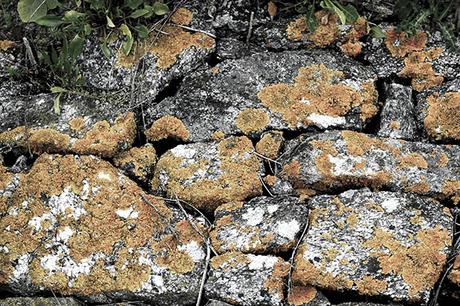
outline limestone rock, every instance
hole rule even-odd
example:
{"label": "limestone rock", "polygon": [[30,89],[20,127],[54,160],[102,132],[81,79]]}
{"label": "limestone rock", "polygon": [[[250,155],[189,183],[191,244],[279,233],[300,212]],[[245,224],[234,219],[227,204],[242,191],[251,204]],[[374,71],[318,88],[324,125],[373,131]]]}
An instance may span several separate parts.
{"label": "limestone rock", "polygon": [[136,136],[136,120],[133,112],[128,112],[124,106],[105,101],[71,95],[62,103],[60,114],[56,114],[53,110],[55,95],[49,94],[34,95],[29,97],[20,94],[3,101],[0,107],[0,147],[13,148],[18,147],[39,154],[44,152],[49,153],[70,153],[99,155],[103,157],[112,157],[130,148]]}
{"label": "limestone rock", "polygon": [[230,251],[238,251],[246,253],[274,253],[287,251],[295,246],[308,218],[308,210],[298,199],[293,197],[280,196],[278,197],[260,197],[252,199],[246,202],[231,202],[219,206],[215,212],[215,227],[210,234],[212,240],[212,244],[215,250],[220,253]]}
{"label": "limestone rock", "polygon": [[173,199],[178,198],[207,211],[212,211],[221,204],[233,201],[241,201],[247,198],[262,195],[262,185],[261,180],[263,168],[259,159],[254,153],[254,148],[251,141],[246,137],[241,137],[232,137],[216,142],[179,145],[163,154],[156,165],[154,177],[152,181],[152,189],[165,193],[168,197]]}
{"label": "limestone rock", "polygon": [[58,298],[52,297],[54,298],[30,297],[11,297],[13,298],[0,299],[0,305],[5,306],[82,306],[83,304],[72,298]]}
{"label": "limestone rock", "polygon": [[288,152],[280,159],[282,170],[278,177],[289,182],[297,189],[313,188],[323,190],[343,189],[349,187],[361,187],[384,188],[395,191],[404,191],[446,199],[451,199],[455,202],[460,201],[460,175],[458,171],[460,164],[460,146],[449,146],[382,138],[351,131],[332,131],[310,137]]}
{"label": "limestone rock", "polygon": [[156,152],[154,148],[151,144],[147,144],[141,147],[135,147],[126,152],[122,153],[114,159],[114,165],[119,168],[128,176],[132,178],[140,181],[146,183],[153,173],[155,165],[157,161],[157,157]]}
{"label": "limestone rock", "polygon": [[417,95],[418,104],[417,111],[419,124],[425,135],[431,140],[443,142],[455,142],[460,143],[460,79],[456,79],[441,86]]}
{"label": "limestone rock", "polygon": [[312,208],[309,229],[296,255],[293,282],[302,285],[311,285],[321,288],[340,291],[351,290],[362,295],[384,297],[399,301],[424,302],[428,300],[430,291],[438,280],[443,270],[449,252],[452,236],[451,228],[453,220],[449,210],[434,200],[410,194],[386,192],[372,192],[368,189],[347,191],[337,196],[324,195],[312,198],[308,205]]}
{"label": "limestone rock", "polygon": [[[213,50],[215,43],[214,38],[202,32],[192,32],[180,26],[185,26],[211,33],[213,31],[204,7],[199,0],[191,1],[174,1],[169,6],[181,5],[168,23],[160,29],[169,35],[161,34],[157,36],[158,31],[152,31],[150,37],[145,40],[134,45],[130,54],[126,57],[121,48],[122,38],[108,45],[112,51],[110,57],[106,58],[101,50],[99,40],[89,42],[83,52],[81,70],[89,87],[95,89],[112,91],[116,90],[124,92],[133,104],[145,103],[146,100],[151,100],[173,80],[180,78],[204,63],[206,58]],[[133,81],[136,85],[135,95],[131,95]]]}
{"label": "limestone rock", "polygon": [[224,61],[212,69],[200,70],[185,78],[176,96],[168,98],[157,104],[146,109],[146,122],[149,129],[145,134],[152,135],[151,129],[163,138],[171,137],[193,142],[198,141],[211,140],[216,133],[227,135],[243,134],[250,135],[259,135],[269,129],[298,131],[313,128],[323,129],[332,128],[342,129],[346,128],[360,130],[377,112],[377,93],[374,85],[375,75],[370,69],[337,53],[318,50],[304,50],[275,53],[260,53],[237,60]]}
{"label": "limestone rock", "polygon": [[315,287],[309,286],[294,286],[290,288],[288,296],[288,305],[293,306],[330,306],[332,305],[326,297],[319,291]]}
{"label": "limestone rock", "polygon": [[229,252],[211,259],[211,267],[205,289],[205,293],[207,297],[228,302],[235,305],[255,306],[258,305],[283,305],[284,295],[283,291],[285,279],[289,271],[289,264],[278,257],[272,256],[245,254],[237,252]]}
{"label": "limestone rock", "polygon": [[388,77],[396,74],[402,77],[411,79],[411,84],[413,89],[419,92],[440,85],[443,81],[455,79],[460,76],[460,55],[456,52],[448,48],[440,32],[431,33],[421,32],[409,37],[405,32],[398,33],[393,27],[387,26],[383,26],[386,33],[386,39],[378,39],[369,37],[364,49],[365,59],[370,62],[372,66],[380,77]]}
{"label": "limestone rock", "polygon": [[380,116],[380,128],[377,136],[401,139],[414,140],[417,135],[417,126],[415,120],[415,111],[412,99],[412,89],[409,87],[394,83],[386,85],[386,92],[385,103]]}
{"label": "limestone rock", "polygon": [[[29,295],[43,291],[52,291],[59,295],[76,295],[87,302],[102,303],[121,301],[154,301],[160,305],[182,305],[194,302],[198,293],[200,279],[203,272],[205,254],[202,236],[205,229],[199,220],[185,215],[178,209],[169,207],[161,200],[149,195],[110,164],[93,156],[55,155],[41,154],[27,175],[21,175],[16,187],[12,188],[7,175],[7,183],[3,182],[5,175],[0,175],[0,210],[5,213],[0,216],[0,285],[20,295]],[[199,234],[195,228],[203,232]]]}

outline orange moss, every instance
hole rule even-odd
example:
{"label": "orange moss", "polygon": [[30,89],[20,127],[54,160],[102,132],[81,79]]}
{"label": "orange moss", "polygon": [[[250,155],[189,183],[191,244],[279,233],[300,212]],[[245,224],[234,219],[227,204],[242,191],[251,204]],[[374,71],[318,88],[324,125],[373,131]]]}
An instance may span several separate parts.
{"label": "orange moss", "polygon": [[451,198],[454,203],[455,204],[456,204],[460,203],[460,180],[454,180],[456,181],[449,180],[451,181],[446,181],[443,186],[442,191],[446,196],[446,197]]}
{"label": "orange moss", "polygon": [[308,30],[307,23],[305,17],[301,17],[294,20],[289,23],[286,30],[287,35],[289,40],[297,41],[301,41],[304,35],[302,34],[304,33]]}
{"label": "orange moss", "polygon": [[390,128],[395,130],[400,129],[400,123],[397,121],[392,120],[390,123],[389,128],[390,126]]}
{"label": "orange moss", "polygon": [[267,6],[267,10],[269,15],[272,20],[273,20],[273,19],[277,14],[278,9],[276,5],[273,1],[269,1],[268,5]]}
{"label": "orange moss", "polygon": [[245,265],[249,264],[250,260],[245,254],[238,252],[228,252],[221,255],[211,258],[210,264],[213,269],[222,269],[225,271],[229,271],[231,268],[236,267],[240,265]]}
{"label": "orange moss", "polygon": [[312,41],[316,47],[320,47],[322,48],[327,46],[335,42],[338,37],[339,31],[338,25],[339,25],[338,21],[339,19],[337,15],[327,10],[322,10],[315,13],[315,16],[318,22],[318,25],[314,31],[309,36],[308,34],[308,39]]}
{"label": "orange moss", "polygon": [[209,36],[201,32],[191,33],[185,31],[179,27],[171,25],[167,25],[161,30],[169,34],[160,35],[158,39],[155,31],[149,38],[142,42],[137,43],[134,47],[132,52],[127,56],[120,50],[117,56],[117,65],[127,68],[132,68],[148,52],[152,53],[157,57],[157,61],[156,65],[158,69],[169,69],[176,61],[178,56],[186,49],[193,47],[200,49],[212,49],[215,45],[215,40]]}
{"label": "orange moss", "polygon": [[220,211],[230,212],[238,209],[242,208],[244,204],[244,202],[240,201],[232,201],[234,202],[230,202],[220,205],[215,211],[216,213]]}
{"label": "orange moss", "polygon": [[421,169],[426,169],[428,168],[428,164],[426,160],[423,156],[418,153],[411,153],[409,154],[398,157],[398,161],[399,163],[398,167],[402,168],[406,168],[415,167]]}
{"label": "orange moss", "polygon": [[170,19],[173,23],[186,26],[191,24],[191,23],[193,19],[193,12],[185,8],[181,7],[174,12]]}
{"label": "orange moss", "polygon": [[392,28],[386,32],[385,44],[387,48],[393,56],[398,58],[402,58],[411,53],[415,51],[420,51],[424,49],[426,45],[427,39],[427,34],[424,32],[419,32],[412,36],[410,36],[404,32],[398,32],[393,28]]}
{"label": "orange moss", "polygon": [[288,301],[289,305],[298,306],[305,305],[314,300],[317,294],[317,290],[314,287],[310,286],[294,286],[289,290],[288,297]]}
{"label": "orange moss", "polygon": [[145,131],[145,134],[149,140],[153,141],[157,141],[169,138],[173,138],[185,141],[189,139],[190,133],[187,128],[180,119],[170,115],[166,115],[158,119],[153,123],[149,129]]}
{"label": "orange moss", "polygon": [[69,125],[72,130],[78,132],[84,129],[86,125],[85,119],[82,117],[79,117],[72,119],[69,121]]}
{"label": "orange moss", "polygon": [[276,160],[280,151],[283,141],[283,133],[279,131],[272,131],[263,135],[260,141],[256,145],[256,152],[272,160]]}
{"label": "orange moss", "polygon": [[0,51],[7,51],[9,49],[14,45],[15,45],[15,42],[8,40],[0,40]]}
{"label": "orange moss", "polygon": [[309,115],[316,114],[336,117],[346,115],[357,108],[361,110],[360,118],[364,121],[370,119],[376,114],[378,109],[375,105],[377,97],[377,93],[375,87],[372,83],[363,83],[360,91],[351,87],[351,86],[339,83],[346,78],[343,72],[329,68],[323,64],[301,67],[295,79],[293,84],[282,83],[270,85],[265,87],[257,94],[263,105],[272,111],[280,114],[285,122],[289,124],[290,127],[295,128],[301,124],[306,125],[313,125],[316,123],[309,119]]}
{"label": "orange moss", "polygon": [[241,130],[246,135],[254,133],[263,131],[266,127],[269,124],[270,120],[269,116],[265,110],[252,108],[249,108],[244,110],[239,113],[235,120],[235,124],[237,128]]}
{"label": "orange moss", "polygon": [[225,133],[222,131],[217,131],[212,134],[212,139],[215,140],[223,140],[225,137]]}
{"label": "orange moss", "polygon": [[404,60],[404,68],[400,71],[399,75],[405,77],[412,77],[412,86],[415,90],[420,91],[439,85],[443,82],[444,78],[441,74],[436,73],[433,69],[432,65],[432,61],[436,58],[443,52],[443,48],[433,48],[426,51],[414,52],[409,54]]}
{"label": "orange moss", "polygon": [[449,139],[460,140],[460,92],[448,92],[441,96],[436,93],[427,97],[427,103],[426,116],[423,123],[426,130],[429,136],[437,140]]}
{"label": "orange moss", "polygon": [[274,266],[271,274],[265,282],[264,284],[264,288],[267,289],[270,294],[279,296],[280,300],[284,300],[284,281],[286,276],[288,275],[289,271],[290,264],[284,261],[280,257]]}
{"label": "orange moss", "polygon": [[340,46],[340,50],[347,55],[351,57],[355,57],[359,55],[360,54],[362,50],[362,46],[360,42],[359,41],[357,42],[349,41],[344,43]]}
{"label": "orange moss", "polygon": [[209,210],[213,210],[223,203],[234,201],[240,201],[252,196],[256,196],[262,194],[262,186],[259,177],[260,163],[257,157],[251,153],[254,149],[251,141],[246,137],[230,137],[218,143],[217,147],[218,154],[216,158],[220,161],[218,168],[212,171],[218,170],[220,174],[213,178],[203,177],[196,179],[191,179],[198,173],[206,173],[213,162],[209,159],[197,157],[196,162],[189,163],[185,167],[181,165],[183,158],[175,156],[173,153],[169,152],[162,156],[158,162],[156,168],[154,178],[152,182],[152,188],[155,189],[160,186],[160,173],[168,176],[166,191],[171,198],[176,196],[197,206],[197,207]]}
{"label": "orange moss", "polygon": [[356,284],[356,288],[359,293],[363,295],[372,296],[378,295],[386,291],[388,287],[387,281],[376,279],[371,276],[365,275],[367,276],[362,277],[361,280],[357,281]]}
{"label": "orange moss", "polygon": [[138,148],[133,148],[130,150],[121,154],[114,159],[114,163],[116,167],[123,168],[130,168],[129,172],[132,172],[136,177],[146,179],[148,175],[153,168],[157,160],[156,152],[153,146],[146,146],[148,145]]}
{"label": "orange moss", "polygon": [[458,286],[460,286],[460,255],[457,255],[453,264],[452,270],[451,271],[448,276],[448,277],[450,281]]}
{"label": "orange moss", "polygon": [[397,240],[392,234],[381,229],[376,229],[374,236],[369,240],[363,243],[363,246],[370,249],[369,253],[378,259],[382,273],[400,275],[410,287],[408,293],[411,300],[416,301],[420,299],[421,291],[428,290],[434,286],[442,272],[446,260],[445,249],[450,243],[450,235],[447,230],[437,227],[433,229],[426,229],[418,231],[415,238],[415,244],[409,247]]}

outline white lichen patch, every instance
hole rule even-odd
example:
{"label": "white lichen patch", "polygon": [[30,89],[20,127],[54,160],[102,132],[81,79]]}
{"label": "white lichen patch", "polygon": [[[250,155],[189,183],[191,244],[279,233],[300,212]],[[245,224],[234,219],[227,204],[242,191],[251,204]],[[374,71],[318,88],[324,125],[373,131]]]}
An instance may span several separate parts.
{"label": "white lichen patch", "polygon": [[386,212],[390,213],[398,209],[398,208],[400,204],[400,200],[396,198],[392,198],[385,200],[381,205],[385,210]]}
{"label": "white lichen patch", "polygon": [[314,123],[321,128],[327,128],[333,126],[341,126],[346,124],[346,120],[344,117],[340,117],[325,115],[314,113],[310,114],[307,118],[308,120]]}
{"label": "white lichen patch", "polygon": [[116,212],[116,213],[119,217],[124,219],[133,218],[135,219],[138,218],[139,214],[137,211],[135,211],[133,206],[131,205],[129,208],[125,209],[118,209]]}
{"label": "white lichen patch", "polygon": [[196,150],[192,148],[190,148],[185,145],[179,145],[175,147],[169,151],[176,157],[182,158],[191,159],[195,156],[196,152]]}
{"label": "white lichen patch", "polygon": [[275,204],[270,204],[272,205],[268,205],[267,208],[268,213],[272,214],[278,210],[279,209],[279,205]]}
{"label": "white lichen patch", "polygon": [[246,219],[246,224],[252,226],[256,226],[262,222],[264,218],[264,209],[260,208],[261,207],[258,207],[254,208],[249,208],[247,212],[241,216],[245,221]]}
{"label": "white lichen patch", "polygon": [[[78,196],[71,191],[71,187],[66,187],[60,195],[56,196],[51,196],[48,202],[48,204],[50,211],[54,216],[61,215],[68,217],[73,216],[74,220],[78,220],[81,216],[87,213],[84,208],[84,204]],[[66,213],[70,210],[70,214]]]}
{"label": "white lichen patch", "polygon": [[296,235],[300,229],[300,225],[298,221],[294,220],[290,220],[292,221],[286,221],[278,222],[276,225],[276,232],[283,237],[284,237],[290,240],[294,240]]}
{"label": "white lichen patch", "polygon": [[252,270],[271,269],[272,269],[277,262],[278,262],[278,258],[276,257],[270,256],[266,256],[247,254],[249,255],[247,255],[250,260],[250,262],[248,268]]}
{"label": "white lichen patch", "polygon": [[74,231],[68,226],[66,226],[63,230],[59,231],[56,238],[59,240],[64,242],[65,243],[67,242],[70,237],[74,234]]}
{"label": "white lichen patch", "polygon": [[100,180],[105,181],[112,182],[113,179],[112,178],[111,174],[104,171],[100,171],[99,173],[98,171],[97,178]]}
{"label": "white lichen patch", "polygon": [[179,251],[184,251],[191,257],[194,262],[198,262],[202,261],[205,257],[205,254],[202,247],[195,241],[191,241],[191,242],[185,245],[181,245],[177,247]]}
{"label": "white lichen patch", "polygon": [[23,254],[17,259],[17,263],[12,274],[12,279],[14,280],[18,280],[26,278],[29,272],[29,263],[31,255],[27,254]]}

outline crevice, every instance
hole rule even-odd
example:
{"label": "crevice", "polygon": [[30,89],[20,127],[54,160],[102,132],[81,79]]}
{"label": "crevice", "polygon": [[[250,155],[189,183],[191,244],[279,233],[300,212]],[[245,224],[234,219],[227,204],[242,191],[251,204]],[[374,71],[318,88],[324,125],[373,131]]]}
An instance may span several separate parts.
{"label": "crevice", "polygon": [[387,97],[386,96],[386,92],[385,85],[388,84],[388,81],[384,79],[380,78],[376,80],[376,89],[378,93],[378,104],[379,106],[377,114],[366,124],[363,130],[363,133],[370,134],[377,134],[380,128],[381,116],[383,108],[384,105]]}
{"label": "crevice", "polygon": [[170,81],[168,85],[160,91],[159,92],[155,98],[152,104],[155,105],[159,103],[165,99],[169,97],[174,97],[177,93],[179,90],[181,85],[184,78],[185,77],[180,77],[174,79]]}

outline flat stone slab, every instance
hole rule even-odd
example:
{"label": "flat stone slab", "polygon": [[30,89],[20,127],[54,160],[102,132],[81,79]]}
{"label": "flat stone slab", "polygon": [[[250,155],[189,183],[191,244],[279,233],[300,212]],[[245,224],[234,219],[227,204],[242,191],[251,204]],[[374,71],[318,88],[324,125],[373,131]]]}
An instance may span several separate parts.
{"label": "flat stone slab", "polygon": [[278,196],[276,197],[262,197],[254,198],[246,202],[232,202],[224,204],[218,207],[215,212],[215,227],[210,233],[212,244],[215,250],[220,253],[230,251],[238,251],[246,253],[271,253],[286,252],[295,246],[308,218],[308,209],[298,198],[285,196]]}
{"label": "flat stone slab", "polygon": [[127,111],[127,105],[118,105],[113,101],[107,101],[73,95],[68,96],[62,103],[59,115],[55,112],[53,107],[56,95],[48,94],[42,94],[29,97],[22,92],[18,92],[0,104],[0,149],[8,150],[17,149],[38,154],[45,153],[69,153],[98,155],[107,158],[112,157],[130,148],[136,138],[137,125],[134,113]]}
{"label": "flat stone slab", "polygon": [[457,79],[450,82],[447,82],[441,86],[422,93],[417,96],[417,114],[418,122],[426,137],[428,137],[431,141],[446,142],[460,143],[460,79]]}
{"label": "flat stone slab", "polygon": [[53,298],[33,297],[11,297],[13,298],[0,299],[0,305],[5,306],[83,306],[83,304],[72,298],[59,298],[51,297]]}
{"label": "flat stone slab", "polygon": [[372,192],[366,188],[361,190],[350,190],[335,196],[326,195],[313,197],[309,203],[311,209],[309,229],[296,255],[293,282],[302,285],[312,285],[320,288],[341,291],[351,291],[367,296],[385,297],[396,301],[419,302],[426,302],[432,289],[441,275],[449,252],[452,239],[452,227],[453,219],[448,209],[435,200],[410,194],[387,192]]}
{"label": "flat stone slab", "polygon": [[109,303],[119,301],[153,301],[162,305],[183,305],[193,303],[198,295],[201,277],[204,267],[205,252],[202,237],[205,227],[197,220],[178,209],[169,207],[162,201],[148,194],[109,163],[93,156],[55,155],[41,154],[27,174],[0,176],[0,208],[3,213],[0,217],[0,286],[21,295],[29,295],[43,291],[52,291],[59,295],[76,295],[91,303]]}
{"label": "flat stone slab", "polygon": [[433,196],[458,202],[460,198],[460,174],[458,170],[460,166],[460,147],[452,145],[440,145],[383,138],[351,131],[331,131],[306,138],[281,158],[282,170],[279,176],[288,181],[297,189],[313,188],[322,190],[341,189],[352,187],[360,187],[385,188],[395,191],[403,190],[423,195]]}
{"label": "flat stone slab", "polygon": [[249,254],[245,254],[238,252],[230,252],[214,257],[211,260],[209,276],[205,286],[205,293],[208,298],[221,300],[232,304],[253,306],[260,305],[283,305],[284,295],[284,282],[289,270],[289,264],[279,257]]}
{"label": "flat stone slab", "polygon": [[154,177],[152,181],[152,189],[164,194],[173,199],[177,198],[190,203],[200,209],[212,211],[221,204],[233,201],[241,201],[251,197],[262,195],[262,186],[261,179],[263,172],[262,162],[254,153],[254,146],[249,138],[243,137],[231,137],[220,141],[179,145],[163,154],[156,165]]}
{"label": "flat stone slab", "polygon": [[273,53],[269,52],[261,53],[235,60],[225,61],[210,69],[197,71],[184,79],[183,84],[176,95],[146,108],[147,137],[155,141],[167,138],[173,138],[193,142],[214,139],[220,135],[234,135],[239,134],[258,135],[267,130],[272,129],[297,131],[312,128],[324,129],[331,128],[361,130],[377,112],[377,93],[374,83],[376,77],[372,70],[334,51],[310,50]]}

